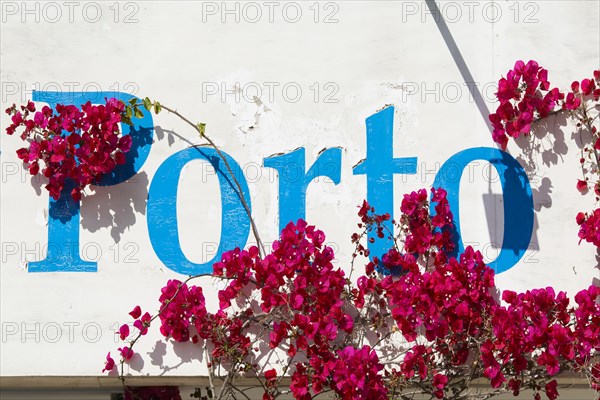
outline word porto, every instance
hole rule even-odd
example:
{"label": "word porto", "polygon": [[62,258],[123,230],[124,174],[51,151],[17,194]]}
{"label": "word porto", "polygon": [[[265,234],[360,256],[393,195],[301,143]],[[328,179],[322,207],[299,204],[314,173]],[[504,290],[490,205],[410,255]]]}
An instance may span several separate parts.
{"label": "word porto", "polygon": [[[157,256],[165,266],[180,274],[194,275],[212,272],[212,265],[219,260],[224,252],[235,247],[245,248],[250,232],[251,223],[232,178],[239,182],[242,195],[251,211],[248,183],[240,166],[232,156],[225,151],[220,151],[232,170],[224,168],[221,158],[213,148],[195,147],[182,150],[170,156],[160,165],[150,184],[147,202],[147,222],[149,239]],[[451,211],[454,216],[456,248],[459,253],[465,249],[460,234],[459,199],[461,177],[468,164],[475,161],[489,162],[497,171],[503,192],[504,216],[504,233],[502,247],[496,259],[489,264],[498,274],[512,268],[524,255],[530,244],[534,217],[532,193],[527,175],[521,165],[509,154],[496,148],[477,147],[463,150],[446,160],[436,175],[433,186],[446,189]],[[220,185],[222,226],[218,248],[213,258],[205,263],[193,263],[184,254],[180,244],[177,217],[177,196],[180,174],[185,165],[195,160],[208,161],[214,168]],[[417,174],[417,157],[396,158],[393,154],[393,130],[394,108],[389,106],[366,118],[366,158],[353,168],[353,175],[366,175],[367,202],[379,213],[393,215],[394,175]],[[280,232],[289,222],[306,218],[306,191],[311,182],[320,177],[327,177],[336,185],[341,184],[342,152],[340,148],[330,148],[321,152],[310,168],[305,169],[305,148],[300,148],[293,151],[263,159],[263,167],[276,170],[279,176],[278,203]],[[28,272],[97,272],[97,262],[84,260],[79,256],[80,200],[73,199],[70,188],[65,186],[57,199],[49,197],[48,243],[68,243],[76,251],[62,251],[60,246],[48,246],[48,252],[43,260],[28,262]],[[97,184],[104,186],[116,185],[130,179],[141,170],[148,156],[153,139],[153,119],[151,113],[145,113],[142,117],[132,119],[132,125],[122,124],[123,134],[131,136],[131,148],[124,163],[102,178]],[[53,108],[58,104],[71,104],[80,107],[88,101],[109,97],[126,102],[138,97],[131,94],[119,92],[34,92],[32,101],[45,102]],[[368,235],[370,255],[381,256],[390,246],[390,242],[373,232]],[[291,166],[300,170],[291,175],[285,171]],[[391,221],[386,221],[388,232],[393,231]]]}

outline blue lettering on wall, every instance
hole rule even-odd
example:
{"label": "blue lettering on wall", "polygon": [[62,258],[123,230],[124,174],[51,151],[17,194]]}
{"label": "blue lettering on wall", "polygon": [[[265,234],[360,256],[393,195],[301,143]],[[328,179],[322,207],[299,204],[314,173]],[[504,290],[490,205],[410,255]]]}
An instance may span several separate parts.
{"label": "blue lettering on wall", "polygon": [[[446,161],[436,176],[433,186],[445,188],[451,211],[454,217],[456,231],[455,240],[459,254],[464,248],[460,232],[459,197],[461,177],[465,167],[472,161],[481,160],[489,162],[498,172],[503,192],[504,212],[504,231],[502,247],[497,259],[487,264],[499,274],[513,267],[524,255],[529,245],[533,229],[534,213],[533,199],[529,181],[524,170],[517,160],[507,153],[498,149],[486,147],[465,149],[456,154]],[[458,166],[458,174],[451,172]]]}
{"label": "blue lettering on wall", "polygon": [[[250,220],[242,204],[235,184],[223,161],[214,148],[196,147],[183,150],[169,157],[159,168],[152,181],[148,197],[147,209],[148,231],[151,243],[155,252],[165,266],[176,272],[187,275],[212,274],[212,265],[221,259],[223,253],[236,247],[244,248],[250,231]],[[202,264],[191,262],[184,254],[180,246],[176,207],[179,178],[182,168],[191,161],[198,159],[208,161],[215,168],[219,181],[221,196],[221,235],[219,245],[215,256],[208,262]],[[251,210],[251,205],[248,187],[241,169],[237,162],[225,152],[221,151],[242,189],[242,194]]]}
{"label": "blue lettering on wall", "polygon": [[[79,246],[80,206],[79,202],[74,202],[70,195],[73,183],[67,182],[57,201],[50,197],[49,204],[48,231],[48,248],[45,260],[28,262],[28,272],[97,272],[97,263],[82,260],[79,254]],[[133,126],[121,124],[122,134],[132,136],[132,146],[126,157],[126,163],[117,167],[112,173],[105,176],[98,185],[110,186],[123,182],[137,173],[148,157],[153,135],[153,120],[150,112],[145,112],[143,118],[132,120]],[[137,97],[130,94],[118,92],[59,92],[33,91],[32,101],[48,103],[53,108],[58,104],[72,104],[79,107],[88,101],[95,103],[108,98],[115,98],[125,102]],[[59,246],[53,245],[59,242]]]}
{"label": "blue lettering on wall", "polygon": [[[169,157],[159,168],[151,183],[147,202],[148,230],[151,243],[158,257],[171,270],[186,275],[211,274],[213,263],[219,260],[224,252],[235,247],[245,247],[250,230],[250,220],[241,202],[237,187],[217,152],[213,148],[197,147],[181,151]],[[504,234],[502,248],[497,258],[489,264],[498,274],[512,268],[523,256],[528,247],[533,227],[534,212],[532,194],[528,179],[521,165],[509,154],[494,148],[480,147],[461,151],[446,161],[436,176],[433,186],[445,188],[455,221],[457,252],[465,250],[460,235],[459,195],[461,177],[464,169],[471,161],[482,160],[490,162],[498,172],[503,192],[504,206]],[[210,261],[200,264],[188,260],[180,246],[177,218],[177,192],[180,172],[187,163],[197,159],[210,162],[217,173],[221,194],[221,236],[216,254]],[[415,174],[417,170],[417,157],[394,158],[394,140],[393,129],[394,107],[387,107],[366,119],[366,158],[352,169],[355,175],[366,175],[367,187],[367,200],[379,214],[389,213],[393,218],[394,188],[394,174]],[[341,179],[341,148],[331,148],[321,152],[307,173],[305,165],[305,148],[299,148],[289,153],[264,159],[264,166],[279,171],[279,230],[283,229],[289,222],[306,217],[306,191],[311,182],[321,176],[329,177],[337,186]],[[49,199],[48,250],[45,260],[29,262],[29,272],[97,272],[97,262],[83,261],[79,254],[80,204],[70,197],[73,182],[67,182],[58,200]],[[133,120],[134,126],[122,125],[123,134],[132,135],[133,143],[125,164],[118,167],[96,184],[106,186],[115,185],[133,177],[141,168],[148,156],[153,137],[153,120],[150,113],[145,113],[143,118]],[[111,96],[126,102],[136,97],[125,93],[103,92],[33,92],[33,101],[46,102],[52,107],[59,103],[80,106],[88,101],[95,102]],[[241,188],[243,196],[251,207],[247,182],[239,165],[229,154],[222,152]],[[389,238],[379,239],[374,231],[368,234],[371,256],[382,256],[393,244]],[[393,225],[388,221],[383,227],[392,233]]]}
{"label": "blue lettering on wall", "polygon": [[[417,157],[399,158],[393,158],[393,129],[394,107],[389,106],[366,119],[367,139],[367,158],[353,168],[354,175],[367,175],[367,202],[374,207],[376,214],[383,214],[389,213],[393,219],[394,187],[393,178],[394,174],[417,174]],[[387,236],[381,239],[377,237],[376,232],[372,231],[368,233],[369,242],[368,246],[372,257],[382,257],[393,245],[393,241]],[[391,221],[387,221],[383,224],[385,232],[393,232]]]}
{"label": "blue lettering on wall", "polygon": [[322,152],[307,173],[305,171],[305,148],[300,148],[289,153],[264,159],[264,167],[273,168],[278,171],[279,179],[279,231],[282,231],[289,222],[296,222],[299,218],[306,219],[306,191],[309,184],[315,179],[321,176],[325,176],[332,180],[336,185],[340,183],[341,175],[341,148],[331,148]]}

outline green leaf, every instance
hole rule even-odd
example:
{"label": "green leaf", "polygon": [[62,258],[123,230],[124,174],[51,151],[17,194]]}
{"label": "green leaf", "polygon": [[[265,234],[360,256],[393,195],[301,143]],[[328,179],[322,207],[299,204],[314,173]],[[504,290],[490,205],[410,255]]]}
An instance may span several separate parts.
{"label": "green leaf", "polygon": [[121,122],[129,125],[132,126],[133,124],[130,118],[126,116],[122,116],[121,118]]}
{"label": "green leaf", "polygon": [[131,105],[135,106],[137,103],[137,98],[133,97],[135,98],[130,99],[129,102]]}
{"label": "green leaf", "polygon": [[158,114],[161,112],[162,108],[159,102],[157,100],[154,104],[154,111],[157,115]]}
{"label": "green leaf", "polygon": [[125,110],[125,114],[126,118],[130,119],[132,116],[133,115],[132,108],[131,106],[126,106]]}
{"label": "green leaf", "polygon": [[152,103],[150,99],[147,97],[143,99],[143,105],[146,109],[146,110],[150,111],[152,107]]}
{"label": "green leaf", "polygon": [[134,115],[137,118],[143,118],[144,114],[142,110],[138,108],[135,108]]}
{"label": "green leaf", "polygon": [[206,124],[204,123],[198,123],[197,126],[198,129],[201,137],[203,137],[205,136],[205,132]]}

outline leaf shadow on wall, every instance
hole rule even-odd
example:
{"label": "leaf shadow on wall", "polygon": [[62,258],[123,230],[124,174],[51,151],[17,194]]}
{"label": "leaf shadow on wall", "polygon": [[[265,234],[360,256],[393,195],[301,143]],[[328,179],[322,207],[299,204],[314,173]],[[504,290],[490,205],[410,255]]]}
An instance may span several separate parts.
{"label": "leaf shadow on wall", "polygon": [[540,177],[539,165],[544,165],[548,167],[557,166],[564,162],[563,156],[567,154],[569,149],[565,139],[565,129],[567,125],[567,112],[559,112],[544,119],[536,121],[532,124],[532,130],[531,134],[514,139],[521,152],[515,157],[525,170],[531,186],[534,205],[534,219],[532,236],[529,249],[535,251],[540,250],[537,234],[539,227],[537,213],[552,207],[553,182],[548,176]]}
{"label": "leaf shadow on wall", "polygon": [[[161,371],[157,376],[163,376],[167,374],[171,371],[176,370],[184,364],[196,362],[201,362],[205,356],[205,351],[200,343],[196,344],[192,343],[191,341],[182,343],[176,342],[171,340],[170,343],[175,354],[179,359],[179,363],[172,365],[166,365],[165,362],[164,357],[167,353],[167,342],[159,340],[155,342],[153,350],[147,353],[150,358],[150,364],[160,367]],[[134,368],[137,372],[141,371],[141,367],[139,370]]]}
{"label": "leaf shadow on wall", "polygon": [[[103,177],[104,184],[92,186],[93,194],[86,194],[81,203],[81,227],[91,232],[95,232],[102,228],[110,228],[110,233],[115,243],[119,243],[123,233],[137,222],[136,213],[145,215],[149,184],[149,179],[147,173],[134,170],[134,163],[140,156],[140,149],[152,145],[154,128],[142,128],[138,130],[131,130],[133,141],[132,147],[126,156],[127,160],[126,164],[117,167],[109,177]],[[114,185],[106,182],[122,182]],[[120,177],[131,177],[125,180]]]}
{"label": "leaf shadow on wall", "polygon": [[522,165],[529,179],[534,196],[535,209],[540,212],[542,208],[549,208],[553,205],[550,193],[552,193],[552,181],[546,177],[540,180],[539,173],[539,165],[544,165],[548,167],[555,166],[564,161],[563,158],[569,151],[565,138],[565,128],[567,125],[567,117],[566,113],[558,113],[533,123],[531,134],[514,139],[521,152],[516,157],[517,161]]}
{"label": "leaf shadow on wall", "polygon": [[30,184],[35,191],[36,195],[39,196],[42,194],[42,188],[49,183],[48,178],[44,177],[43,175],[39,174],[40,175],[30,176]]}
{"label": "leaf shadow on wall", "polygon": [[81,227],[91,232],[95,232],[102,228],[110,228],[111,237],[115,240],[115,243],[119,243],[122,235],[126,230],[135,224],[137,220],[136,213],[146,215],[146,205],[148,193],[149,181],[148,176],[146,172],[140,172],[130,179],[120,184],[112,186],[95,186],[93,195],[88,195],[83,198],[81,206]]}
{"label": "leaf shadow on wall", "polygon": [[[137,219],[136,212],[145,216],[149,181],[146,172],[140,172],[130,179],[120,184],[111,186],[93,186],[91,194],[89,188],[85,190],[80,205],[81,227],[91,232],[95,232],[104,227],[111,227],[111,237],[118,243],[125,230],[134,225]],[[39,197],[45,192],[44,186],[48,183],[48,179],[42,176],[30,176],[30,184]],[[63,223],[69,222],[76,208],[59,219]]]}
{"label": "leaf shadow on wall", "polygon": [[177,137],[181,140],[186,141],[184,142],[190,143],[187,139],[178,134],[171,130],[166,130],[159,126],[156,126],[155,129],[156,135],[158,139],[158,140],[162,140],[166,137],[167,138],[167,142],[169,147],[172,147],[175,142],[175,137]]}

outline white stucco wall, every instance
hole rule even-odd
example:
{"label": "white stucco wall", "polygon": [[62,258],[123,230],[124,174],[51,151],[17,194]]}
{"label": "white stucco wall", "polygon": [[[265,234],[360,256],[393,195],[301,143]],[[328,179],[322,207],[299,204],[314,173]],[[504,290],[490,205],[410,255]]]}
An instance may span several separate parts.
{"label": "white stucco wall", "polygon": [[[352,174],[352,167],[365,157],[365,119],[387,104],[395,104],[394,156],[418,157],[418,174],[394,177],[396,212],[403,193],[432,185],[436,170],[452,155],[468,147],[494,146],[487,126],[437,26],[424,1],[352,1],[279,3],[271,9],[263,3],[180,1],[64,2],[2,2],[0,78],[2,82],[2,108],[31,99],[31,90],[118,90],[158,100],[207,125],[207,133],[246,171],[255,219],[266,243],[277,238],[277,173],[261,167],[264,157],[305,147],[309,167],[324,147],[342,148],[341,182],[338,186],[327,180],[312,183],[307,192],[307,220],[324,230],[337,252],[339,264],[347,265],[352,251],[349,239],[356,226],[356,207],[366,196],[366,177]],[[98,261],[97,273],[27,273],[27,261],[43,260],[47,243],[48,194],[36,191],[14,153],[21,145],[19,138],[1,135],[2,188],[0,193],[2,258],[0,276],[2,338],[0,365],[1,376],[100,375],[106,353],[116,354],[118,324],[129,321],[127,313],[137,303],[145,310],[156,310],[159,290],[169,278],[184,278],[165,267],[151,248],[144,205],[149,184],[164,159],[189,146],[168,132],[172,131],[197,143],[195,134],[174,117],[163,112],[153,120],[160,129],[142,171],[128,183],[99,189],[82,203],[81,257]],[[549,70],[551,84],[567,89],[571,81],[589,77],[600,65],[600,5],[597,1],[563,0],[555,1],[438,2],[453,37],[490,111],[495,109],[494,84],[519,59],[534,59]],[[575,190],[579,154],[571,135],[573,127],[552,127],[557,139],[540,140],[542,149],[561,148],[561,157],[551,161],[541,154],[534,154],[535,170],[529,170],[536,208],[532,248],[514,268],[497,276],[498,287],[520,291],[549,285],[572,294],[599,279],[595,249],[589,244],[578,245],[575,213],[593,208],[591,197],[583,197]],[[198,262],[209,260],[220,231],[219,186],[207,166],[193,161],[182,171],[177,210],[182,248],[188,259]],[[483,193],[501,193],[499,184],[490,182],[485,162],[472,166],[461,187],[461,217],[464,241],[473,243],[492,261],[497,251],[491,245],[502,233],[500,203],[486,216]],[[162,344],[155,328],[138,349],[145,362],[132,364],[132,373],[156,375],[171,366],[170,375],[202,374],[199,363],[181,361]],[[211,278],[201,278],[208,296],[217,296]],[[237,82],[243,90],[239,99],[230,92]],[[511,142],[509,152],[518,157],[520,148]],[[294,23],[296,7],[303,12],[298,22]],[[0,122],[4,129],[8,120],[3,113]],[[220,15],[224,6],[234,13]],[[254,23],[256,9],[263,16]],[[182,348],[183,358],[194,361]],[[297,100],[293,88],[302,89]]]}

